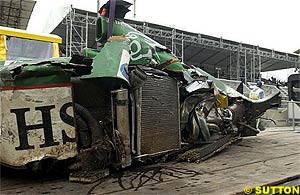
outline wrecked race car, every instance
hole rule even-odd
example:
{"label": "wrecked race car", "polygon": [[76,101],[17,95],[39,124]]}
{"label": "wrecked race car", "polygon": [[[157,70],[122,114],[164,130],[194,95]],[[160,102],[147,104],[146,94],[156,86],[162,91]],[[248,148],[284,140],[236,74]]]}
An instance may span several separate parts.
{"label": "wrecked race car", "polygon": [[[1,130],[0,134],[1,164],[16,168],[27,167],[35,170],[50,168],[49,164],[53,163],[59,160],[67,160],[70,169],[77,170],[70,175],[71,181],[92,182],[106,175],[107,168],[112,167],[119,169],[130,166],[133,162],[142,161],[147,161],[166,154],[181,154],[180,159],[190,161],[203,160],[221,149],[240,136],[253,136],[260,132],[253,125],[256,119],[271,107],[279,105],[280,101],[279,93],[271,97],[260,100],[251,100],[199,68],[184,64],[165,47],[123,22],[123,19],[131,4],[123,1],[117,1],[116,5],[107,3],[100,10],[101,15],[97,22],[97,35],[96,39],[102,46],[100,50],[86,49],[83,55],[70,58],[58,58],[18,61],[13,62],[8,65],[0,67],[1,83]],[[193,147],[201,148],[196,155],[190,157],[189,153]],[[116,13],[115,18],[109,13],[109,9]]]}

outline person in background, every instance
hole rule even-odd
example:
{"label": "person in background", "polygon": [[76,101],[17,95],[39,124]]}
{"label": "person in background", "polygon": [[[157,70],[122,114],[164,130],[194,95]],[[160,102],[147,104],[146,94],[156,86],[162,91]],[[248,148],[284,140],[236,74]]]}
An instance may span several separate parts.
{"label": "person in background", "polygon": [[250,91],[249,98],[255,100],[263,99],[265,96],[264,90],[262,88],[262,82],[259,80],[258,80],[255,87]]}
{"label": "person in background", "polygon": [[[263,99],[265,96],[264,90],[262,88],[262,83],[259,79],[256,83],[256,86],[250,91],[249,98],[255,100]],[[265,126],[262,122],[260,118],[258,118],[255,125],[256,129],[257,129],[261,131],[265,130]]]}

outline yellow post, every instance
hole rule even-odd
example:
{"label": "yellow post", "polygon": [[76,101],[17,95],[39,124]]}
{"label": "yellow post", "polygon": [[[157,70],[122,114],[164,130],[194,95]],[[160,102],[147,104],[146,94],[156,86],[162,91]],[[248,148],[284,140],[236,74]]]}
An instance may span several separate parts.
{"label": "yellow post", "polygon": [[4,35],[0,35],[0,61],[5,61],[6,59],[6,36]]}

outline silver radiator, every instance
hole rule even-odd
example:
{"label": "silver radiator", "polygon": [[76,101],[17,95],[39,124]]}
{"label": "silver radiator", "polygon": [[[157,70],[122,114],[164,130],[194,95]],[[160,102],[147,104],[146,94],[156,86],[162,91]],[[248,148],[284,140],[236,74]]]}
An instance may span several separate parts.
{"label": "silver radiator", "polygon": [[152,76],[148,76],[147,79],[136,95],[137,129],[136,136],[137,134],[137,155],[140,156],[154,155],[173,150],[179,149],[181,142],[180,130],[179,115],[179,95],[177,81],[169,77],[165,76],[161,78],[157,78]]}

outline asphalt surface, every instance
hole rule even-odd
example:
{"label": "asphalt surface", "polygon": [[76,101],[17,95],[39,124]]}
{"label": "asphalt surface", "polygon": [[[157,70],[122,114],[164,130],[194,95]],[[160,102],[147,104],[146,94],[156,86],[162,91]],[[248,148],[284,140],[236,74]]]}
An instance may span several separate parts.
{"label": "asphalt surface", "polygon": [[270,183],[300,174],[300,132],[295,132],[289,127],[281,127],[279,128],[270,128],[255,137],[242,138],[244,139],[231,145],[219,153],[205,161],[200,163],[176,162],[171,162],[135,167],[119,172],[92,184],[81,184],[69,182],[67,176],[58,174],[55,176],[36,176],[24,171],[20,171],[2,170],[1,177],[0,194],[232,194],[243,191],[245,186],[249,186],[253,187]]}

